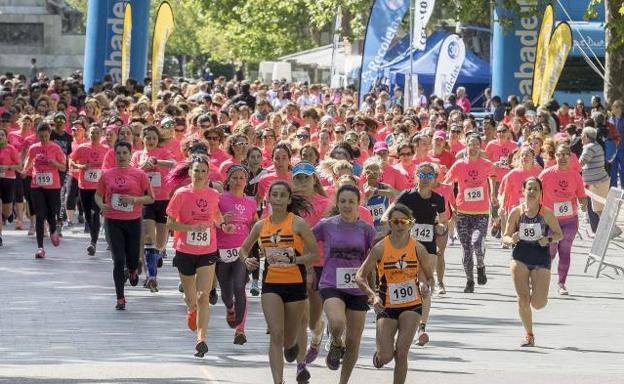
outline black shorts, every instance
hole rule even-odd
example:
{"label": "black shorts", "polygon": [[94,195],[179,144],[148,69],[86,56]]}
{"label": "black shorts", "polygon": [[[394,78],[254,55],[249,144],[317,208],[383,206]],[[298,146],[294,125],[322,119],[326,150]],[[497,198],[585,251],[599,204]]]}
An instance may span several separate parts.
{"label": "black shorts", "polygon": [[422,316],[422,304],[417,304],[419,305],[401,308],[387,308],[381,313],[377,313],[377,320],[384,318],[398,320],[400,316],[403,312],[409,311],[413,311]]}
{"label": "black shorts", "polygon": [[4,178],[0,178],[0,199],[2,202],[2,204],[12,204],[15,200],[15,179]]}
{"label": "black shorts", "polygon": [[331,298],[337,298],[344,302],[348,310],[359,311],[369,311],[368,297],[364,295],[353,295],[349,294],[337,289],[333,288],[324,288],[319,291],[320,296],[324,301]]}
{"label": "black shorts", "polygon": [[143,220],[152,220],[158,223],[162,224],[166,224],[167,220],[166,210],[169,202],[169,200],[158,200],[153,203],[148,205],[145,205],[143,209]]}
{"label": "black shorts", "polygon": [[215,264],[219,259],[219,253],[217,252],[201,255],[195,255],[177,251],[172,261],[172,265],[177,268],[180,274],[187,276],[191,276],[195,275],[198,268],[209,266]]}
{"label": "black shorts", "polygon": [[262,294],[271,293],[279,295],[284,303],[296,302],[308,299],[307,298],[307,289],[305,283],[293,284],[282,284],[262,283]]}

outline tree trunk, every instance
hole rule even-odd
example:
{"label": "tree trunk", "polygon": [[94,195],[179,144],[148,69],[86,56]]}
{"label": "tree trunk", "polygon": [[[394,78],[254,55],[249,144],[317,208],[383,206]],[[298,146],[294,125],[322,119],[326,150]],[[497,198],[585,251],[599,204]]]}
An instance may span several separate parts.
{"label": "tree trunk", "polygon": [[614,45],[619,45],[622,37],[617,34],[615,26],[624,22],[624,17],[619,13],[620,1],[612,0],[604,0],[606,16],[607,27],[605,31],[606,43],[607,51],[605,57],[605,65],[606,69],[605,78],[604,90],[606,101],[609,105],[616,100],[624,100],[624,48],[620,47],[617,49],[609,49]]}

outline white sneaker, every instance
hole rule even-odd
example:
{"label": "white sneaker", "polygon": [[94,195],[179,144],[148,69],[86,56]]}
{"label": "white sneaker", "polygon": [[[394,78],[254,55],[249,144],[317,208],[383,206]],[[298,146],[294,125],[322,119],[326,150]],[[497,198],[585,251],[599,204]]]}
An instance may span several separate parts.
{"label": "white sneaker", "polygon": [[558,291],[559,295],[568,295],[569,293],[564,284],[559,284],[559,288]]}

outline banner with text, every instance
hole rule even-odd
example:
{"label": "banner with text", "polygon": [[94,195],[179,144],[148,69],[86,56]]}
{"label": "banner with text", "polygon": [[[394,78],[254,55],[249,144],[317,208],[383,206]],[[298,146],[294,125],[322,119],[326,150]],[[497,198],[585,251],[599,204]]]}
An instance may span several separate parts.
{"label": "banner with text", "polygon": [[454,87],[465,59],[466,55],[465,43],[459,35],[455,34],[451,34],[443,41],[437,63],[434,84],[434,94],[444,99],[452,93]]}
{"label": "banner with text", "polygon": [[408,9],[411,0],[374,0],[369,16],[367,26],[364,42],[360,75],[359,92],[359,104],[361,106],[365,95],[372,90],[376,83],[378,78],[381,65],[384,63],[384,58],[391,45],[392,41],[396,35],[400,27],[402,21]]}
{"label": "banner with text", "polygon": [[415,9],[413,17],[413,28],[412,43],[413,49],[420,50],[424,50],[426,46],[427,35],[426,32],[426,27],[434,9],[435,0],[415,0]]}
{"label": "banner with text", "polygon": [[548,48],[552,34],[554,23],[554,11],[553,6],[549,4],[546,8],[544,14],[541,24],[538,39],[536,51],[534,73],[533,73],[532,96],[533,105],[538,106],[541,93],[541,88],[544,77],[545,70],[548,53]]}
{"label": "banner with text", "polygon": [[131,56],[130,57],[131,49],[132,19],[132,8],[130,4],[127,4],[125,8],[124,24],[123,28],[121,52],[121,81],[124,85],[129,77]]}
{"label": "banner with text", "polygon": [[539,105],[545,105],[551,99],[553,95],[560,76],[568,56],[572,47],[572,32],[569,24],[565,22],[561,22],[554,30],[548,46],[547,60],[545,66],[543,80],[541,86],[541,92],[539,100]]}
{"label": "banner with text", "polygon": [[171,7],[168,2],[163,2],[158,9],[154,26],[152,45],[152,101],[156,101],[157,99],[164,63],[165,47],[169,36],[173,33],[174,27],[174,19]]}

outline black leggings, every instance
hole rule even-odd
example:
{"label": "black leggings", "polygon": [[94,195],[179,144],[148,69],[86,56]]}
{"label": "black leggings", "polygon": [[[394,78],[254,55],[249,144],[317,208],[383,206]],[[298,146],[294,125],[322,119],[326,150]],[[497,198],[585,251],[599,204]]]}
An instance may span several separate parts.
{"label": "black leggings", "polygon": [[100,226],[100,210],[99,206],[95,202],[95,198],[94,200],[96,190],[90,190],[80,189],[79,193],[83,206],[85,219],[88,224],[90,229],[91,243],[95,245],[97,242],[99,236]]}
{"label": "black leggings", "polygon": [[246,308],[246,294],[245,287],[247,279],[247,268],[240,258],[234,262],[228,263],[218,262],[216,268],[216,273],[221,291],[222,300],[227,308],[231,308],[234,303],[233,298],[236,303],[235,309],[236,313],[236,325],[242,323]]}
{"label": "black leggings", "polygon": [[67,192],[66,193],[65,206],[66,210],[75,210],[79,191],[78,184],[78,180],[72,176],[68,176],[67,179],[66,188]]}
{"label": "black leggings", "polygon": [[31,216],[35,215],[35,210],[32,197],[31,189],[32,177],[30,176],[24,176],[22,180],[23,181],[24,193],[24,197],[28,205],[29,213]]}
{"label": "black leggings", "polygon": [[113,270],[113,277],[117,299],[124,298],[125,269],[126,265],[130,273],[138,268],[139,262],[141,231],[141,219],[125,220],[113,219],[107,218],[107,230],[111,239],[111,251],[114,263]]}
{"label": "black leggings", "polygon": [[[252,248],[250,252],[249,257],[256,257],[259,261],[259,246],[257,241]],[[252,278],[254,280],[259,280],[260,271],[260,267],[255,269],[251,272]]]}
{"label": "black leggings", "polygon": [[49,226],[50,235],[56,231],[57,220],[56,220],[60,204],[60,189],[55,189],[33,188],[31,191],[31,196],[34,207],[34,212],[36,216],[36,236],[38,248],[43,248],[44,228],[44,223],[47,219]]}

